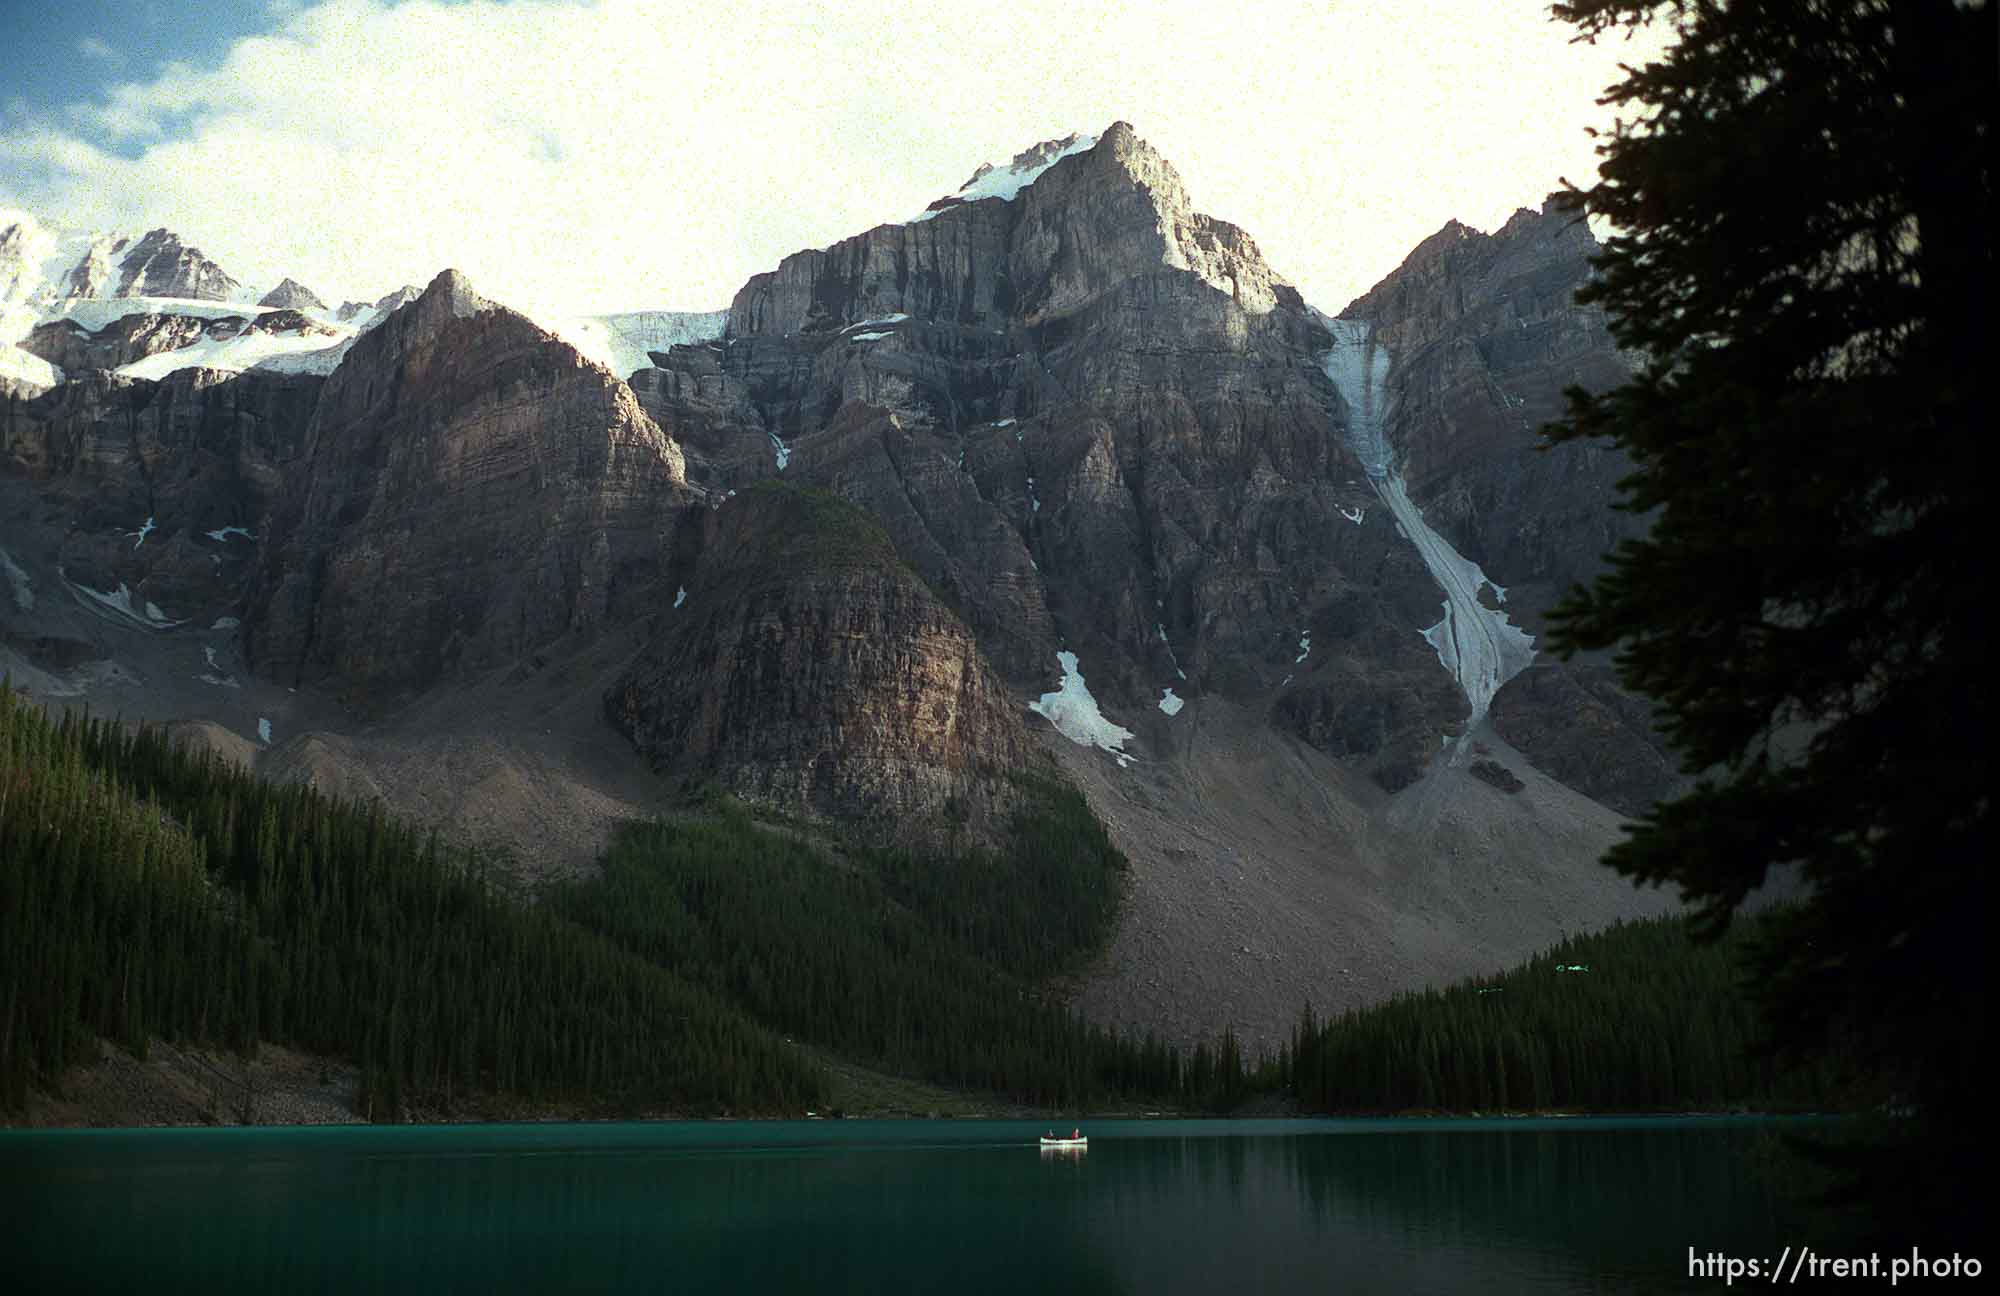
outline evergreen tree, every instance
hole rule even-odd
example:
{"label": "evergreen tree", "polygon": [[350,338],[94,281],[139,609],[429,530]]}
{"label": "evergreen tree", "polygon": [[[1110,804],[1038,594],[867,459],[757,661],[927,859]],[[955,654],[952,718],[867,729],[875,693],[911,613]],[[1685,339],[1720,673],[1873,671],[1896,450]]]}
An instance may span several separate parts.
{"label": "evergreen tree", "polygon": [[1559,650],[1616,648],[1624,682],[1654,699],[1695,788],[1651,812],[1607,861],[1636,880],[1676,882],[1716,926],[1778,864],[1798,866],[1807,898],[1762,949],[1762,993],[1778,1040],[1797,1055],[1853,1046],[1915,1116],[1862,1167],[1871,1199],[1932,1207],[1968,1152],[1986,1033],[1984,929],[1991,913],[1990,773],[1983,752],[1993,726],[1981,446],[1993,427],[1986,316],[1994,301],[1992,148],[1996,7],[1978,0],[1573,0],[1552,7],[1587,40],[1653,22],[1669,26],[1672,45],[1606,92],[1622,120],[1601,145],[1598,181],[1569,200],[1616,227],[1578,300],[1607,308],[1615,338],[1644,359],[1630,384],[1596,396],[1576,391],[1554,438],[1608,437],[1632,458],[1623,506],[1650,517],[1650,535],[1619,547],[1605,576],[1556,610]]}

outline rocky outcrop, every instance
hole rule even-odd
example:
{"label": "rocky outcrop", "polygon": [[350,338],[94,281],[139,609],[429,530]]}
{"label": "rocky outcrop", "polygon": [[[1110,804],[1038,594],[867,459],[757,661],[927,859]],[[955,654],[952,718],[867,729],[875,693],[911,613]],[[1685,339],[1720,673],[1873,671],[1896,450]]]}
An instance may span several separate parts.
{"label": "rocky outcrop", "polygon": [[307,288],[288,276],[260,299],[258,305],[278,309],[302,311],[309,310],[326,311],[327,305]]}
{"label": "rocky outcrop", "polygon": [[868,515],[828,494],[769,481],[709,509],[691,510],[675,540],[674,597],[658,606],[643,656],[606,696],[607,714],[659,771],[691,781],[712,780],[740,796],[791,811],[873,821],[894,831],[947,821],[992,825],[1010,802],[1007,774],[1036,760],[1021,714],[967,629],[899,559],[886,533]]}
{"label": "rocky outcrop", "polygon": [[1639,816],[1661,799],[1678,794],[1686,782],[1673,752],[1653,725],[1650,704],[1620,687],[1614,669],[1604,662],[1547,662],[1526,670],[1496,696],[1491,715],[1496,731],[1550,776],[1626,815]]}
{"label": "rocky outcrop", "polygon": [[414,286],[406,285],[387,294],[373,302],[351,301],[344,302],[335,313],[335,318],[342,323],[365,324],[371,315],[385,316],[422,295],[422,290]]}
{"label": "rocky outcrop", "polygon": [[324,682],[363,710],[377,710],[452,674],[516,660],[565,633],[596,626],[656,575],[674,506],[686,499],[680,454],[621,383],[524,318],[480,298],[457,272],[449,271],[357,341],[325,385],[305,434],[307,462],[287,481],[244,624],[246,653],[260,672],[291,682]]}

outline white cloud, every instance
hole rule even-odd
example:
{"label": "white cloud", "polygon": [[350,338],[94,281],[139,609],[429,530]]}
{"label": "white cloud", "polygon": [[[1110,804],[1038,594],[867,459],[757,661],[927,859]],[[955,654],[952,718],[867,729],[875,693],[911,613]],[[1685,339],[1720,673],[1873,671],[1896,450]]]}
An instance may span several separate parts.
{"label": "white cloud", "polygon": [[84,57],[115,65],[124,63],[123,57],[115,48],[96,36],[85,36],[78,41],[77,49]]}
{"label": "white cloud", "polygon": [[248,283],[294,275],[330,298],[372,296],[455,265],[497,299],[570,311],[723,305],[745,278],[792,252],[907,216],[960,185],[975,167],[1045,138],[1128,119],[1179,168],[1198,207],[1250,229],[1274,265],[1320,306],[1337,310],[1451,216],[1488,229],[1568,176],[1584,180],[1594,167],[1583,125],[1600,117],[1592,102],[1629,48],[1575,46],[1533,6],[1442,0],[1421,12],[1394,1],[1229,6],[1132,0],[1079,15],[1063,0],[975,8],[889,0],[850,13],[769,0],[674,5],[627,0],[328,1],[270,8],[271,34],[238,41],[216,69],[177,67],[115,87],[59,124],[41,123],[0,136],[0,198],[84,226],[172,226]]}

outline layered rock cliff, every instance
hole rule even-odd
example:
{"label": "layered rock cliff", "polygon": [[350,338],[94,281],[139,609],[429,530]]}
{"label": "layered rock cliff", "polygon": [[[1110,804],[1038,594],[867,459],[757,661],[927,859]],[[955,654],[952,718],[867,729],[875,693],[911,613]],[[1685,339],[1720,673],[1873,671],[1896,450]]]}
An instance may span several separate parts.
{"label": "layered rock cliff", "polygon": [[644,404],[689,448],[696,481],[724,488],[775,473],[826,486],[881,517],[900,551],[976,633],[995,665],[1024,691],[1054,686],[1057,648],[1076,651],[1096,691],[1129,727],[1172,723],[1161,703],[1212,692],[1267,711],[1277,723],[1398,787],[1407,783],[1466,709],[1419,633],[1435,616],[1424,566],[1378,509],[1345,439],[1346,405],[1316,361],[1331,343],[1325,327],[1241,230],[1194,212],[1173,167],[1120,122],[1091,146],[1061,140],[1015,161],[1027,174],[1011,195],[940,202],[924,218],[795,255],[738,292],[721,342],[673,350],[633,380]]}
{"label": "layered rock cliff", "polygon": [[357,341],[324,387],[305,432],[305,459],[275,509],[245,624],[246,652],[258,670],[294,683],[323,682],[359,708],[376,710],[455,673],[512,661],[567,632],[598,625],[658,571],[673,508],[685,495],[680,455],[623,384],[529,321],[478,297],[458,273],[449,271]]}
{"label": "layered rock cliff", "polygon": [[39,504],[15,517],[6,543],[45,555],[79,590],[130,591],[139,607],[152,602],[168,621],[199,617],[203,624],[237,610],[262,520],[276,502],[300,451],[321,382],[316,377],[187,369],[156,383],[99,372],[84,374],[32,399],[0,398],[0,463],[6,476],[29,484]]}
{"label": "layered rock cliff", "polygon": [[963,624],[899,561],[885,531],[867,514],[825,493],[768,481],[720,504],[685,513],[674,546],[674,596],[655,608],[642,656],[606,696],[606,714],[657,770],[691,782],[713,780],[738,795],[788,810],[869,822],[900,831],[951,821],[994,824],[1011,799],[1007,773],[1033,764],[1034,752],[1019,709]]}

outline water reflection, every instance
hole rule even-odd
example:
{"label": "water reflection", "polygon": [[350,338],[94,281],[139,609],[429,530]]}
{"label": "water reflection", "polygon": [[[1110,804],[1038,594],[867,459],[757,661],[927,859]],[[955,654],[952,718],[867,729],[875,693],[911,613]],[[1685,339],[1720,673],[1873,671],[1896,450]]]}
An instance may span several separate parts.
{"label": "water reflection", "polygon": [[1117,1292],[1683,1289],[1687,1247],[1757,1254],[1786,1228],[1743,1158],[1759,1129],[1681,1121],[1628,1129],[1542,1123],[1158,1123],[1092,1126],[1090,1149],[1034,1149],[1040,1129],[1002,1122],[848,1123],[837,1126],[552,1126],[491,1129],[0,1134],[0,1211],[22,1227],[8,1269],[28,1281],[14,1290],[528,1290]]}

